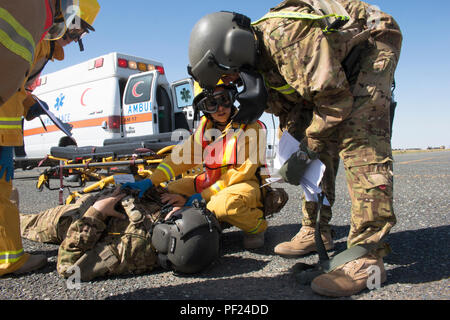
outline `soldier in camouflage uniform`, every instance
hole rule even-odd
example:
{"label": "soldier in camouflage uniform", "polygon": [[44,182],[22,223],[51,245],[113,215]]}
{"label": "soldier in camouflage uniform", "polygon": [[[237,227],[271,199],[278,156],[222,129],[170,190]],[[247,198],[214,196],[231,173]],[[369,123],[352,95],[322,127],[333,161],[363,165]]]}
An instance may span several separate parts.
{"label": "soldier in camouflage uniform", "polygon": [[[262,75],[269,92],[268,111],[280,117],[280,124],[301,141],[300,152],[284,165],[285,180],[296,185],[287,169],[289,163],[296,163],[295,169],[304,169],[307,160],[319,158],[327,165],[327,171],[323,188],[332,205],[334,198],[334,179],[338,166],[338,153],[344,164],[349,192],[352,201],[351,228],[348,238],[348,248],[361,244],[379,244],[378,248],[361,257],[346,263],[330,272],[316,277],[311,284],[313,290],[320,294],[332,296],[348,296],[359,292],[367,286],[368,270],[375,265],[379,268],[382,282],[387,280],[382,258],[388,250],[382,241],[397,221],[393,211],[393,181],[391,143],[391,87],[401,48],[402,36],[398,25],[392,17],[361,1],[355,0],[287,0],[270,10],[269,14],[251,25],[246,16],[227,12],[213,13],[202,18],[192,29],[189,51],[190,65],[187,70],[206,90],[220,77],[227,80],[243,77],[249,68]],[[312,241],[313,203],[303,202],[304,224],[298,235],[289,242],[279,245],[285,248],[304,249],[302,241]],[[345,11],[349,19],[345,25],[329,23],[328,17],[343,21],[342,14],[327,16],[335,9]],[[326,248],[332,247],[331,236],[322,235]],[[326,225],[331,217],[330,209],[321,222]],[[312,111],[312,121],[308,124],[307,116]],[[247,52],[255,52],[254,57]]]}
{"label": "soldier in camouflage uniform", "polygon": [[[78,199],[74,204],[62,205],[44,211],[37,214],[20,214],[22,237],[27,239],[44,243],[60,244],[57,262],[57,272],[64,277],[70,277],[74,272],[74,266],[80,267],[81,281],[88,281],[99,276],[149,272],[158,266],[157,255],[151,241],[149,231],[154,223],[161,219],[159,193],[153,192],[138,200],[133,195],[117,194],[111,194],[111,190],[108,189],[97,194],[87,194]],[[110,202],[108,208],[96,206],[102,198]],[[122,213],[115,211],[114,206],[119,200],[124,208]]]}

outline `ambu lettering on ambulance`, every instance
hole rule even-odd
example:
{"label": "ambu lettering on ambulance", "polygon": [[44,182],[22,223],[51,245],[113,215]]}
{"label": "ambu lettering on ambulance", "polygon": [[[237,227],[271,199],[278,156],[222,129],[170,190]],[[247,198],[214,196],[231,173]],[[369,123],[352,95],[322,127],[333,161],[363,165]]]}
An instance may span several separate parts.
{"label": "ambu lettering on ambulance", "polygon": [[140,103],[128,106],[127,115],[139,113],[142,113],[151,112],[151,103],[149,102],[142,102],[144,103]]}

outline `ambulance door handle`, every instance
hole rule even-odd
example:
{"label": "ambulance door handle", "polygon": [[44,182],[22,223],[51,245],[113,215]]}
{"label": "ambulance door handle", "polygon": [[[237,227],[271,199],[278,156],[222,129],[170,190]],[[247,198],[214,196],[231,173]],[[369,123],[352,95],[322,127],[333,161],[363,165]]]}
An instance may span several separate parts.
{"label": "ambulance door handle", "polygon": [[103,121],[101,125],[101,128],[105,130],[107,129],[107,121]]}

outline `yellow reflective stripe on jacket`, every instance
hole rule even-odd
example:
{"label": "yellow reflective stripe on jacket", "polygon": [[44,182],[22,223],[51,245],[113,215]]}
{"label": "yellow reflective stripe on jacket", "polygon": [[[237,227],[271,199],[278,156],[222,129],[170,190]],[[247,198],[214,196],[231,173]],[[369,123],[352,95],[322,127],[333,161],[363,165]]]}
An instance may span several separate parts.
{"label": "yellow reflective stripe on jacket", "polygon": [[35,43],[32,36],[8,11],[3,8],[0,8],[0,43],[8,49],[21,57],[27,61],[31,66],[33,62],[34,56],[35,47]]}
{"label": "yellow reflective stripe on jacket", "polygon": [[287,94],[285,95],[291,94],[296,92],[296,90],[288,84],[285,85],[280,87],[274,87],[269,85],[269,87],[281,93],[282,94]]}
{"label": "yellow reflective stripe on jacket", "polygon": [[22,129],[22,118],[20,117],[0,117],[0,129]]}
{"label": "yellow reflective stripe on jacket", "polygon": [[11,263],[13,263],[17,261],[24,255],[24,252],[23,247],[22,249],[15,251],[8,251],[0,252],[0,264]]}
{"label": "yellow reflective stripe on jacket", "polygon": [[[268,19],[275,18],[299,19],[318,20],[327,19],[325,18],[333,17],[342,20],[349,20],[350,18],[351,17],[334,14],[323,15],[323,16],[319,15],[306,13],[287,11],[279,11],[277,12],[270,12],[265,15],[260,19],[254,22],[252,22],[252,25],[260,24],[259,23]],[[332,31],[326,29],[323,31]]]}
{"label": "yellow reflective stripe on jacket", "polygon": [[228,168],[229,160],[231,160],[234,148],[235,148],[236,137],[234,135],[231,140],[230,138],[230,141],[228,141],[224,151],[224,156],[223,154],[222,162],[221,173],[224,174],[227,172]]}
{"label": "yellow reflective stripe on jacket", "polygon": [[220,181],[219,181],[215,183],[211,186],[212,191],[213,189],[214,194],[216,194],[225,188],[225,185]]}
{"label": "yellow reflective stripe on jacket", "polygon": [[296,92],[296,90],[288,84],[279,87],[271,86],[269,82],[265,79],[264,75],[261,71],[260,73],[263,74],[263,75],[266,87],[273,89],[279,92],[279,93],[287,95],[292,94]]}
{"label": "yellow reflective stripe on jacket", "polygon": [[170,180],[174,179],[175,175],[173,169],[168,165],[164,163],[162,163],[156,168],[164,172],[167,178]]}
{"label": "yellow reflective stripe on jacket", "polygon": [[[237,144],[238,136],[242,133],[246,126],[245,124],[241,124],[239,128],[232,138],[228,141],[224,151],[224,155],[223,155],[221,172],[224,174],[228,171],[228,164],[234,163],[235,164],[237,160]],[[231,159],[234,157],[236,159]]]}
{"label": "yellow reflective stripe on jacket", "polygon": [[200,120],[200,123],[196,130],[194,134],[194,141],[203,146],[203,142],[204,136],[203,138],[204,131],[206,127],[208,120],[204,115]]}

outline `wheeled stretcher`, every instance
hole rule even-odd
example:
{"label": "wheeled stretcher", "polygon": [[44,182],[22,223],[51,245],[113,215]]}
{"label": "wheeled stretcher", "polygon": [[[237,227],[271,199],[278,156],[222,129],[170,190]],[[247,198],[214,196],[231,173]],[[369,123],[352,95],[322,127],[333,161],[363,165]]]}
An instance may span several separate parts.
{"label": "wheeled stretcher", "polygon": [[[84,194],[99,191],[110,185],[114,185],[124,182],[123,176],[131,177],[132,181],[149,177],[160,163],[171,153],[173,149],[180,141],[173,141],[164,134],[154,136],[144,136],[132,138],[104,140],[104,146],[98,147],[94,146],[78,147],[72,146],[51,148],[50,154],[41,162],[54,163],[40,175],[36,186],[40,191],[45,187],[51,190],[59,190],[59,203],[64,204],[63,193],[65,188],[69,189],[69,195],[64,202],[68,205]],[[265,216],[268,217],[280,211],[289,199],[288,194],[281,188],[272,188],[260,181],[263,197]],[[203,163],[185,173],[176,178],[199,174],[204,170]],[[65,185],[64,177],[68,177],[76,174],[79,178],[79,185]],[[50,186],[50,179],[59,179],[59,187]],[[70,192],[70,188],[84,188],[78,191]],[[87,186],[86,182],[95,182]]]}
{"label": "wheeled stretcher", "polygon": [[[45,187],[51,190],[59,190],[59,200],[60,204],[70,204],[83,194],[102,190],[106,186],[116,184],[119,175],[132,175],[134,179],[139,177],[144,178],[150,176],[152,172],[172,150],[178,142],[174,141],[169,141],[162,139],[127,139],[117,139],[104,142],[104,146],[90,146],[80,147],[72,146],[51,148],[50,153],[42,162],[51,163],[50,167],[42,172],[39,177],[36,186],[41,192]],[[64,202],[62,197],[64,188],[84,188],[79,191],[71,192]],[[78,176],[78,185],[66,184],[64,178],[71,176]],[[50,179],[59,179],[59,186],[53,188],[50,184]],[[96,181],[95,182],[86,186],[86,182]]]}

